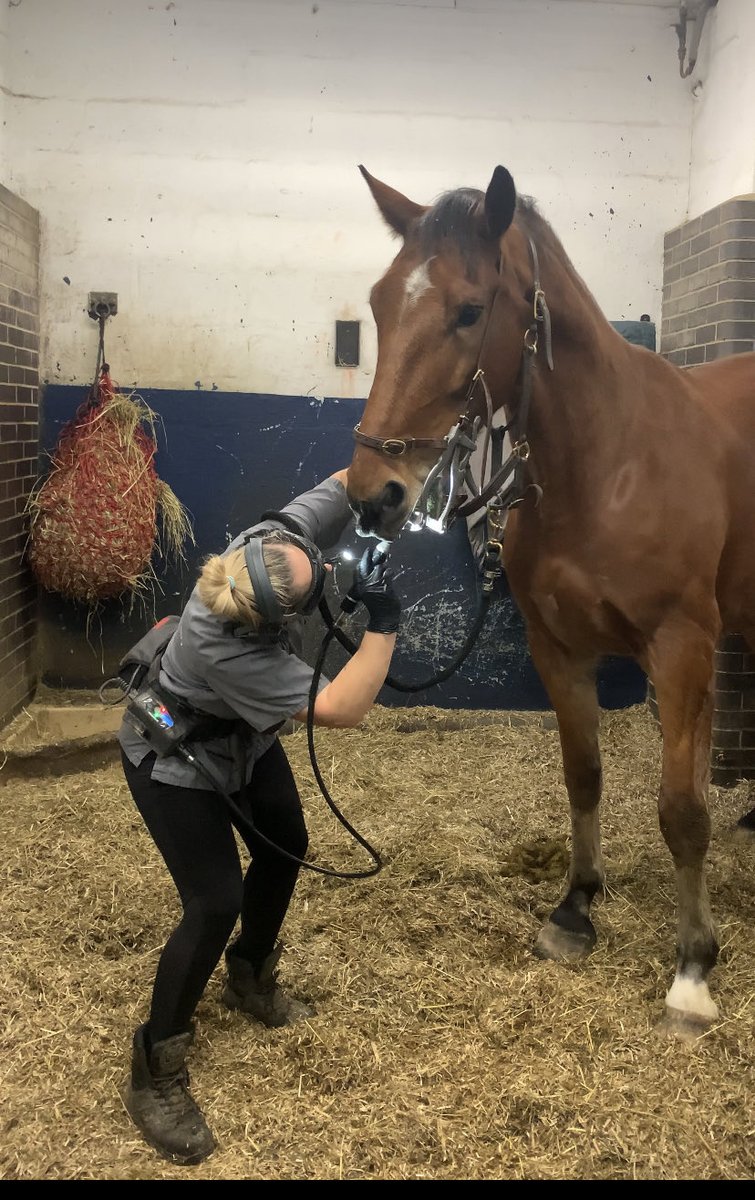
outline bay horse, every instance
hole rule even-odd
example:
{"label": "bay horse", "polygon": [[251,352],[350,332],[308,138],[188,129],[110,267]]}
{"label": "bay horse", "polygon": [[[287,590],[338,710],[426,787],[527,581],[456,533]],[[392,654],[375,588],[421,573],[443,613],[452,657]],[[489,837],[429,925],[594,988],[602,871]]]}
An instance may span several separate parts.
{"label": "bay horse", "polygon": [[376,371],[355,439],[347,489],[359,531],[392,540],[404,529],[456,421],[503,410],[516,457],[513,480],[492,506],[502,536],[492,542],[525,625],[531,656],[557,717],[571,821],[571,856],[565,894],[536,937],[536,955],[571,961],[588,955],[597,941],[590,906],[604,888],[599,816],[602,777],[596,669],[603,656],[629,656],[639,664],[655,688],[662,739],[662,767],[658,798],[659,824],[674,863],[678,898],[676,969],[657,1028],[687,1038],[701,1035],[719,1016],[707,982],[719,951],[704,874],[711,829],[708,807],[715,647],[723,632],[739,634],[755,649],[755,353],[744,353],[696,367],[678,368],[648,349],[630,344],[608,323],[555,233],[529,197],[518,196],[511,173],[496,165],[486,192],[466,187],[447,192],[431,205],[420,205],[359,167],[383,219],[403,244],[369,296],[379,338]]}

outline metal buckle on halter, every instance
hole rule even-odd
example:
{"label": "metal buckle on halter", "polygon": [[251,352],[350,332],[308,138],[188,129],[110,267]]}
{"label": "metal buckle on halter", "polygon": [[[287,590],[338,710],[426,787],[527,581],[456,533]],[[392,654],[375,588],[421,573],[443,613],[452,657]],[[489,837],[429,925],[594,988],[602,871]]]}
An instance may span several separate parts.
{"label": "metal buckle on halter", "polygon": [[530,456],[530,446],[526,437],[523,437],[516,442],[512,447],[512,453],[521,461],[526,462]]}
{"label": "metal buckle on halter", "polygon": [[538,343],[538,331],[536,326],[532,325],[525,331],[524,338],[524,348],[528,353],[533,354],[537,353]]}
{"label": "metal buckle on halter", "polygon": [[399,457],[406,453],[407,449],[407,443],[403,439],[384,439],[381,446],[381,452],[391,457]]}
{"label": "metal buckle on halter", "polygon": [[506,521],[507,512],[497,497],[496,500],[490,502],[486,507],[486,522],[488,534],[488,544],[494,542],[502,546]]}
{"label": "metal buckle on halter", "polygon": [[482,588],[485,593],[490,593],[493,588],[495,581],[502,573],[501,557],[503,550],[503,543],[494,539],[489,539],[486,543],[483,564],[483,581]]}

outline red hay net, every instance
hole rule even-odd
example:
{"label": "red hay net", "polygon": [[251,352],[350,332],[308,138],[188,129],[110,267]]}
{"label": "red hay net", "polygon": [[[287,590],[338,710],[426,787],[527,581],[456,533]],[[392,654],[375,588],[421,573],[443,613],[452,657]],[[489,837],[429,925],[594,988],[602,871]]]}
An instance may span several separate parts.
{"label": "red hay net", "polygon": [[163,529],[171,548],[179,552],[185,536],[193,537],[185,511],[167,485],[159,480],[155,466],[155,415],[138,394],[122,395],[104,365],[98,385],[61,431],[51,462],[51,472],[32,498],[29,561],[37,581],[47,590],[93,605],[102,600],[141,590],[152,576],[151,559],[159,543],[158,516],[162,517]]}

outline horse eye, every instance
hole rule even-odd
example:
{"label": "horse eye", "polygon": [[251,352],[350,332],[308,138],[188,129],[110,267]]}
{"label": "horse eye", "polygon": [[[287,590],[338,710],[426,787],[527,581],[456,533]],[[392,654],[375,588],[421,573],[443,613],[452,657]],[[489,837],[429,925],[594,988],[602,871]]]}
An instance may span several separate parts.
{"label": "horse eye", "polygon": [[478,306],[470,304],[465,304],[459,310],[457,316],[457,327],[470,327],[476,323],[482,311],[482,306]]}

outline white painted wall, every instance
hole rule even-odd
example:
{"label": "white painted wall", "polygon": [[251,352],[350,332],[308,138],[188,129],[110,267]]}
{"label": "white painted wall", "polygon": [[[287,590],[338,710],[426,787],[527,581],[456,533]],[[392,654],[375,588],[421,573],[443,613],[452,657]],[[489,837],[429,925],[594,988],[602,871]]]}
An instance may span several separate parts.
{"label": "white painted wall", "polygon": [[[7,159],[6,119],[7,115],[6,108],[6,87],[8,80],[7,64],[9,60],[8,38],[7,34],[8,14],[8,5],[0,4],[0,163],[6,163]],[[7,186],[8,179],[0,176],[0,182]]]}
{"label": "white painted wall", "polygon": [[717,6],[708,12],[701,37],[700,52],[694,73],[690,77],[694,100],[689,214],[692,218],[735,196],[752,194],[755,190],[755,0],[718,0]]}
{"label": "white painted wall", "polygon": [[[117,291],[120,313],[108,324],[107,354],[122,386],[222,389],[327,396],[367,395],[376,348],[366,294],[396,250],[357,171],[357,163],[422,203],[457,185],[485,187],[497,162],[508,165],[520,189],[536,197],[609,319],[660,318],[663,233],[686,217],[692,104],[689,82],[679,78],[674,3],[577,0],[144,0],[25,0],[7,9],[6,87],[7,147],[2,181],[39,209],[42,216],[43,380],[87,384],[95,365],[96,325],[85,314],[89,289]],[[363,361],[351,371],[333,366],[334,327],[337,318],[363,320]]]}

